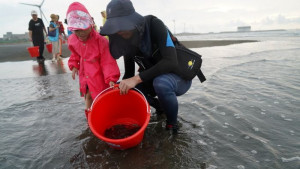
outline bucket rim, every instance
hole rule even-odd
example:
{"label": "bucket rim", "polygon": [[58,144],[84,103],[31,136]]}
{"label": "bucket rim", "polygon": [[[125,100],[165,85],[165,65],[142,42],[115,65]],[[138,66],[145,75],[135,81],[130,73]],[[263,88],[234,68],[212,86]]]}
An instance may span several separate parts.
{"label": "bucket rim", "polygon": [[[97,95],[93,101],[91,106],[89,110],[91,112],[93,108],[94,103],[97,99],[99,97],[104,94],[109,90],[115,90],[113,89],[119,90],[115,88],[118,88],[119,84],[114,84],[116,85],[107,88],[102,91]],[[131,89],[127,92],[131,92],[134,91],[142,95],[143,98],[146,104],[147,108],[147,112],[148,112],[152,113],[151,112],[150,106],[145,96],[139,89],[135,88]]]}

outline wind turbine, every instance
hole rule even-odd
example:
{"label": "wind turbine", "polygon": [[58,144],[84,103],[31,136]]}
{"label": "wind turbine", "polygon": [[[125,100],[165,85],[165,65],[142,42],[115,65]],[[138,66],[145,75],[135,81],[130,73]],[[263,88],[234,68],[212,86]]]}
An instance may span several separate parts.
{"label": "wind turbine", "polygon": [[47,24],[48,22],[41,8],[45,0],[43,0],[41,4],[40,5],[36,4],[20,3],[20,4],[32,6],[38,7],[40,12],[41,20],[44,16],[45,21],[46,19]]}

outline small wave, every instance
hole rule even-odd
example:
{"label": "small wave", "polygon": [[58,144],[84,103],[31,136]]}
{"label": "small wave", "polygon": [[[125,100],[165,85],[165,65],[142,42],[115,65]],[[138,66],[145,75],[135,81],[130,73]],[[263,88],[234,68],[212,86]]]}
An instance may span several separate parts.
{"label": "small wave", "polygon": [[207,143],[202,140],[197,140],[197,142],[199,145],[203,145],[204,146],[209,145]]}
{"label": "small wave", "polygon": [[242,165],[238,165],[237,168],[238,169],[244,169],[246,168]]}
{"label": "small wave", "polygon": [[298,156],[296,157],[286,158],[282,157],[281,160],[282,158],[282,162],[287,162],[296,161],[296,160],[300,161],[300,157]]}
{"label": "small wave", "polygon": [[251,52],[248,54],[242,55],[240,55],[228,57],[225,58],[234,59],[238,59],[248,57],[261,56],[265,56],[267,54],[281,52],[295,51],[299,51],[300,49],[300,48],[295,47],[295,48],[279,49],[272,49],[260,51],[255,52]]}
{"label": "small wave", "polygon": [[218,167],[214,165],[208,165],[210,166],[206,169],[217,169]]}

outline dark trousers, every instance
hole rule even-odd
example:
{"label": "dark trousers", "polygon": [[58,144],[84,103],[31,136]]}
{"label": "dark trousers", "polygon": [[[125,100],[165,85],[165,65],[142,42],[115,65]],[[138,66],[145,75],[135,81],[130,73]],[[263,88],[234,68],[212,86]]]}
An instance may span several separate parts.
{"label": "dark trousers", "polygon": [[33,45],[35,46],[39,46],[39,57],[36,58],[38,59],[43,59],[44,57],[43,58],[44,44],[44,39],[34,40],[33,38]]}
{"label": "dark trousers", "polygon": [[[142,91],[150,105],[156,109],[156,111],[164,111],[167,117],[167,124],[173,125],[177,125],[178,105],[177,96],[179,96],[185,94],[189,89],[191,87],[192,81],[188,81],[183,79],[177,75],[172,73],[167,73],[169,74],[163,74],[154,78],[154,79],[151,85],[151,83],[140,83],[140,84],[136,86],[136,88]],[[157,94],[158,99],[154,98]]]}
{"label": "dark trousers", "polygon": [[189,89],[191,87],[192,81],[185,80],[183,79],[177,75],[172,73],[167,73],[169,74],[163,74],[154,78],[153,82],[153,86],[158,98],[160,104],[167,117],[167,124],[170,125],[177,125],[178,105],[177,95],[178,96],[180,96],[186,93]]}

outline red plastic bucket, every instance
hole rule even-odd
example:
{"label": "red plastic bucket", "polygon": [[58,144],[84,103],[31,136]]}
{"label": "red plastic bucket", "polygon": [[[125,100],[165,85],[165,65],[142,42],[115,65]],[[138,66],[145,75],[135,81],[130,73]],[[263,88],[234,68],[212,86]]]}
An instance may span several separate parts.
{"label": "red plastic bucket", "polygon": [[[103,92],[98,95],[95,99],[92,105],[88,115],[88,123],[90,128],[94,135],[105,142],[111,147],[117,149],[127,149],[133,147],[137,145],[143,140],[144,132],[149,122],[150,118],[150,107],[146,99],[142,93],[135,90],[129,90],[128,94],[124,95],[120,95],[120,90],[115,88],[108,88]],[[107,138],[104,134],[106,129],[108,129],[115,125],[137,125],[141,127],[137,132],[130,136],[126,138],[120,139],[113,139]]]}
{"label": "red plastic bucket", "polygon": [[38,57],[39,55],[39,46],[35,46],[33,47],[28,47],[27,49],[29,53],[31,56],[32,57]]}
{"label": "red plastic bucket", "polygon": [[46,47],[49,53],[52,53],[52,44],[46,44]]}

